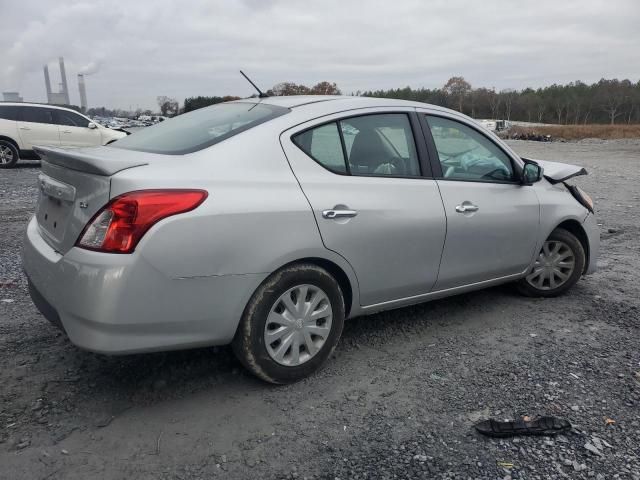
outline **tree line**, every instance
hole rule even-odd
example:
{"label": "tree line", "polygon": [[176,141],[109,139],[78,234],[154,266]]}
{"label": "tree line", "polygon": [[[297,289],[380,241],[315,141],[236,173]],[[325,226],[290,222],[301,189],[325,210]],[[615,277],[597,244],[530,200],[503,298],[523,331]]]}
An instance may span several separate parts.
{"label": "tree line", "polygon": [[358,95],[409,100],[423,102],[451,108],[476,118],[506,119],[540,123],[573,124],[607,123],[612,124],[631,124],[640,123],[640,81],[634,83],[629,80],[603,79],[590,85],[580,81],[571,82],[565,85],[555,84],[537,89],[527,88],[520,90],[507,89],[499,91],[483,87],[474,88],[462,77],[451,77],[443,87],[431,89],[424,88],[414,89],[407,87],[395,89],[357,92]]}
{"label": "tree line", "polygon": [[[417,88],[406,87],[386,90],[358,91],[351,95],[402,99],[428,103],[455,109],[474,118],[486,118],[541,123],[568,124],[640,124],[640,81],[634,84],[631,80],[604,79],[592,84],[577,81],[562,85],[556,84],[535,89],[527,88],[520,90],[509,89],[499,90],[484,87],[474,88],[462,77],[452,77],[440,88]],[[175,98],[161,96],[157,98],[161,115],[172,116],[219,103],[241,98],[227,95],[223,96],[195,96],[186,98],[182,107]],[[264,93],[270,96],[295,95],[340,95],[341,91],[335,82],[322,81],[312,86],[287,82],[278,83]],[[102,108],[89,109],[87,113],[105,116],[129,116],[134,113]],[[134,115],[148,114],[152,112],[137,110]]]}

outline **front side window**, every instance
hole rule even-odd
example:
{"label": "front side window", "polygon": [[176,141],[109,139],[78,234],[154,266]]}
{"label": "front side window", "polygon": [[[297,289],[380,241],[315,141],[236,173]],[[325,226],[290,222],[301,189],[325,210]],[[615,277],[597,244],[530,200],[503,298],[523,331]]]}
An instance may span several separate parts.
{"label": "front side window", "polygon": [[244,131],[289,112],[287,108],[262,103],[240,102],[232,102],[215,105],[199,109],[176,117],[139,131],[132,135],[123,138],[109,145],[111,147],[154,153],[178,155],[189,153],[204,149]]}
{"label": "front side window", "polygon": [[349,173],[353,175],[392,176],[420,176],[420,170],[418,157],[409,118],[406,114],[376,114],[348,118],[322,125],[293,136],[294,143],[315,160],[326,168],[337,173]]}
{"label": "front side window", "polygon": [[515,177],[511,160],[504,151],[488,138],[474,129],[456,121],[434,116],[427,116],[427,121],[435,144],[442,170],[442,174],[445,179],[458,180],[496,182],[512,182]]}
{"label": "front side window", "polygon": [[89,121],[85,118],[77,114],[70,112],[55,109],[53,110],[55,122],[59,125],[67,126],[88,127]]}
{"label": "front side window", "polygon": [[40,107],[25,107],[27,106],[21,108],[21,116],[20,120],[25,122],[40,123],[50,124],[54,123],[51,109]]}

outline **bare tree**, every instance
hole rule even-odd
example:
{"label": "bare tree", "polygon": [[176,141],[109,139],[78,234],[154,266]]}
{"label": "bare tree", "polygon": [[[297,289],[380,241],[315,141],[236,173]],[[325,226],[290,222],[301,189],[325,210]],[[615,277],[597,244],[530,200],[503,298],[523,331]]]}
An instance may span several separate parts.
{"label": "bare tree", "polygon": [[505,108],[505,119],[508,121],[511,117],[511,113],[512,105],[516,92],[512,89],[503,89],[500,93],[504,100]]}
{"label": "bare tree", "polygon": [[467,96],[471,92],[472,88],[469,82],[468,82],[462,77],[451,77],[446,83],[443,88],[444,92],[453,100],[457,110],[461,112],[463,111],[464,101]]}
{"label": "bare tree", "polygon": [[501,100],[500,96],[495,92],[495,88],[488,91],[489,107],[490,105],[491,117],[493,119],[497,119],[499,109]]}
{"label": "bare tree", "polygon": [[341,95],[341,92],[336,83],[331,83],[327,81],[323,81],[318,83],[310,89],[310,93],[316,95]]}
{"label": "bare tree", "polygon": [[179,105],[178,101],[174,98],[169,97],[165,96],[157,96],[157,102],[159,106],[160,110],[162,116],[174,116],[178,114],[179,110]]}
{"label": "bare tree", "polygon": [[602,110],[606,113],[612,126],[615,122],[616,118],[623,114],[622,107],[625,100],[625,93],[617,79],[609,80],[601,79],[597,85],[598,95],[601,105]]}
{"label": "bare tree", "polygon": [[273,96],[281,96],[300,95],[309,94],[310,90],[309,88],[303,85],[299,85],[292,82],[284,82],[277,84],[269,90],[267,92],[268,95]]}

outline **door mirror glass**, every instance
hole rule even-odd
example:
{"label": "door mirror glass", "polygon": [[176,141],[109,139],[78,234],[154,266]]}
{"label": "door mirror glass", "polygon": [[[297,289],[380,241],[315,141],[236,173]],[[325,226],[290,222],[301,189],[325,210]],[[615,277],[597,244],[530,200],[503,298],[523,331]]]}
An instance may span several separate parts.
{"label": "door mirror glass", "polygon": [[94,122],[90,122],[88,125],[88,128],[92,129],[96,129],[97,127],[97,126]]}
{"label": "door mirror glass", "polygon": [[542,168],[538,164],[531,162],[526,162],[523,169],[523,180],[522,178],[524,184],[532,184],[537,182],[541,180],[542,176]]}

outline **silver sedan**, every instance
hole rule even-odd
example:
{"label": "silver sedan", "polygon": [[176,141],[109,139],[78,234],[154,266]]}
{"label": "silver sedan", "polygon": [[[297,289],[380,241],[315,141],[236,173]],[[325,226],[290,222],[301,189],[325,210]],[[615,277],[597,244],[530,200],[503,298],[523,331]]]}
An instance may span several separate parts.
{"label": "silver sedan", "polygon": [[566,164],[522,159],[490,132],[463,114],[427,104],[375,98],[298,96],[241,100],[201,109],[148,128],[107,146],[75,149],[37,148],[42,160],[37,211],[27,228],[22,258],[34,304],[79,347],[95,352],[114,354],[168,350],[230,343],[241,362],[258,377],[273,383],[290,383],[311,374],[329,358],[339,339],[345,318],[391,309],[512,281],[526,295],[547,297],[562,294],[596,267],[600,239],[590,197],[568,181],[585,170]]}

